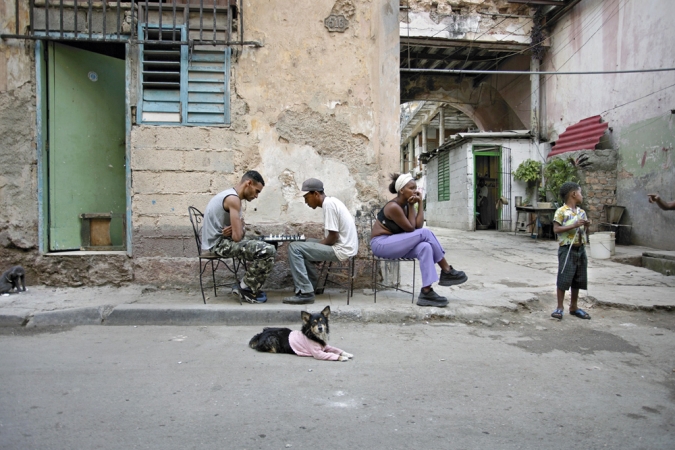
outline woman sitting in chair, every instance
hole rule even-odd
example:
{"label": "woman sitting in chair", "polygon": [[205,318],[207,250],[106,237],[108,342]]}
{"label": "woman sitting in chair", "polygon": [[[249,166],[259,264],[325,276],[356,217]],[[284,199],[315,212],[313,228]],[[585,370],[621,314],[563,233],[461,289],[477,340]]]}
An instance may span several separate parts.
{"label": "woman sitting in chair", "polygon": [[[380,258],[389,259],[409,258],[419,260],[423,286],[418,297],[417,305],[443,307],[448,304],[447,298],[439,295],[431,288],[432,284],[436,282],[441,286],[450,286],[464,283],[468,279],[464,272],[455,270],[449,265],[444,257],[445,252],[434,234],[424,227],[423,199],[417,189],[417,184],[410,174],[391,174],[392,181],[388,188],[391,193],[397,194],[396,198],[388,202],[378,213],[371,232],[371,248],[374,255]],[[436,272],[435,263],[441,267],[440,279]]]}

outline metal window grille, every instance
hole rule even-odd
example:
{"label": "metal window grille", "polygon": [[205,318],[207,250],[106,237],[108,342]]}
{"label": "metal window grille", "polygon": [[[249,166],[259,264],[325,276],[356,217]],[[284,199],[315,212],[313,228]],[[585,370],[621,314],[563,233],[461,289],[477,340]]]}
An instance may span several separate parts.
{"label": "metal window grille", "polygon": [[449,152],[446,151],[439,154],[438,161],[438,201],[450,201],[450,175]]}
{"label": "metal window grille", "polygon": [[[104,42],[127,42],[170,46],[175,44],[192,45],[242,45],[263,46],[257,41],[245,41],[242,16],[243,0],[63,0],[14,0],[14,7],[8,7],[11,16],[6,18],[6,22],[14,25],[13,33],[0,34],[1,39],[17,39]],[[161,29],[170,30],[156,35],[139,35],[138,23],[153,23]],[[187,28],[187,33],[180,33],[182,27]]]}
{"label": "metal window grille", "polygon": [[500,195],[508,201],[508,203],[501,203],[501,205],[498,217],[498,231],[511,231],[511,214],[513,207],[511,203],[512,202],[511,191],[511,149],[506,147],[501,147],[500,177],[501,181],[500,191]]}

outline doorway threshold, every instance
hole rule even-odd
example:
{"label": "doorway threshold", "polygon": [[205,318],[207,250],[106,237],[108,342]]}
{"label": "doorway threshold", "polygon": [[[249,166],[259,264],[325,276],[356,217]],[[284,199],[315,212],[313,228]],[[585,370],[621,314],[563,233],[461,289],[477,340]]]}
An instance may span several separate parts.
{"label": "doorway threshold", "polygon": [[76,250],[78,251],[73,251],[53,252],[45,253],[44,256],[79,256],[102,255],[127,255],[127,251],[82,251]]}

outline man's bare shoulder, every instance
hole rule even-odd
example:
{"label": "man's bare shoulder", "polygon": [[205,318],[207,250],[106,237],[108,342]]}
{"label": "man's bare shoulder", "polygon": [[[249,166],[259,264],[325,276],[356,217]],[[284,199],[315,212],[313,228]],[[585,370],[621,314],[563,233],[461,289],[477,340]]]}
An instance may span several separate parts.
{"label": "man's bare shoulder", "polygon": [[223,207],[226,211],[230,211],[230,209],[235,209],[233,210],[239,211],[241,207],[241,202],[240,198],[236,195],[230,195],[226,197],[225,197],[223,201]]}

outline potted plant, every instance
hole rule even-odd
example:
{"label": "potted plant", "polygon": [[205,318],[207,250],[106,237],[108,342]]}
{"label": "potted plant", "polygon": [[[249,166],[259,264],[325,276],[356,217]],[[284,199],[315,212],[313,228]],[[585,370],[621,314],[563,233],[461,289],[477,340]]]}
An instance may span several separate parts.
{"label": "potted plant", "polygon": [[559,195],[560,188],[564,183],[569,181],[578,183],[579,179],[577,173],[577,166],[567,159],[559,158],[555,158],[546,164],[544,169],[545,189],[548,194],[554,199],[558,207],[562,205],[563,201]]}
{"label": "potted plant", "polygon": [[531,198],[537,198],[536,193],[537,187],[542,178],[542,163],[531,159],[527,159],[521,163],[513,174],[514,179],[526,182],[527,184],[526,193],[528,197],[523,204],[528,204]]}

